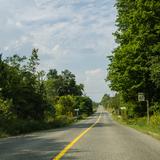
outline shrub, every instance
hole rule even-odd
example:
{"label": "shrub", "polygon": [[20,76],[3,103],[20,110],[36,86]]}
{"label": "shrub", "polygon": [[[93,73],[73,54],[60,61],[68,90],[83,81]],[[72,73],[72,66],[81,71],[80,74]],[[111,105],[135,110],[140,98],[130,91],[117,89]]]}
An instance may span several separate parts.
{"label": "shrub", "polygon": [[71,117],[73,116],[74,108],[74,100],[73,96],[68,95],[66,96],[61,96],[58,101],[55,107],[56,109],[56,115],[67,115]]}
{"label": "shrub", "polygon": [[13,114],[11,111],[12,105],[12,100],[3,100],[1,97],[0,100],[0,122],[7,119],[12,119],[14,115]]}
{"label": "shrub", "polygon": [[155,128],[158,128],[156,127],[160,128],[160,114],[158,113],[156,113],[150,117],[150,125]]}
{"label": "shrub", "polygon": [[77,104],[77,107],[75,107],[80,109],[80,114],[84,114],[89,115],[93,113],[93,105],[92,101],[89,97],[83,96],[85,97],[76,97],[76,100],[75,100]]}
{"label": "shrub", "polygon": [[64,115],[58,115],[60,116],[56,116],[54,123],[55,128],[56,127],[60,127],[65,126],[73,122],[75,120],[73,119],[75,118]]}

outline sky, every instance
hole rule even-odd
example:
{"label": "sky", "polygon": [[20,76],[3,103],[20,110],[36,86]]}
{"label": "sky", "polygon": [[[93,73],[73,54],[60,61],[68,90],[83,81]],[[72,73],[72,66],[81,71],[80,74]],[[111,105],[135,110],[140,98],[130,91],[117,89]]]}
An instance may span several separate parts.
{"label": "sky", "polygon": [[56,68],[60,72],[66,68],[76,75],[76,79],[78,83],[83,83],[85,86],[85,93],[95,101],[100,101],[102,97],[105,93],[112,95],[114,94],[109,88],[108,84],[104,80],[107,74],[107,68],[109,61],[106,57],[111,54],[116,45],[112,34],[116,29],[115,25],[116,11],[114,6],[115,0],[0,0],[0,52],[2,52],[4,56],[11,56],[14,54],[29,56],[31,54],[32,48],[39,48],[40,69],[47,71],[52,68]]}

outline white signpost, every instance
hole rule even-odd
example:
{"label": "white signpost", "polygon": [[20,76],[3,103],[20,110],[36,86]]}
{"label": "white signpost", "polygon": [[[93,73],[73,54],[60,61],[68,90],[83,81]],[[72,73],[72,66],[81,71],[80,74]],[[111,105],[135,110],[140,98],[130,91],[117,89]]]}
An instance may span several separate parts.
{"label": "white signpost", "polygon": [[145,100],[145,98],[144,93],[138,93],[138,101],[143,102],[141,101],[146,101],[147,105],[147,124],[149,124],[149,116],[150,118],[149,113],[149,100]]}
{"label": "white signpost", "polygon": [[74,109],[76,113],[78,119],[79,113],[79,109]]}
{"label": "white signpost", "polygon": [[141,101],[145,101],[145,98],[144,93],[138,93],[138,101],[143,102]]}

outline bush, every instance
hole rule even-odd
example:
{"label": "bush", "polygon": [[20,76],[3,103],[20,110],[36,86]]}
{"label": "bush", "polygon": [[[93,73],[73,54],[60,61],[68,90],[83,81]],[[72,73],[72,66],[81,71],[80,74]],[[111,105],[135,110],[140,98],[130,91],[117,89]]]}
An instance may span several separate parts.
{"label": "bush", "polygon": [[4,132],[9,134],[10,135],[16,135],[20,134],[27,133],[39,130],[46,129],[48,128],[47,124],[45,122],[33,121],[33,120],[31,121],[16,119],[12,120],[12,121],[10,120],[5,122],[5,124],[3,124],[3,130]]}
{"label": "bush", "polygon": [[92,100],[88,97],[84,96],[86,97],[76,97],[75,102],[76,100],[76,108],[79,108],[80,114],[81,116],[82,114],[91,115],[93,112],[93,105]]}
{"label": "bush", "polygon": [[56,127],[60,127],[65,126],[72,123],[74,120],[74,119],[75,118],[64,115],[58,115],[60,116],[56,116],[54,123],[55,128]]}
{"label": "bush", "polygon": [[58,101],[55,108],[56,108],[56,113],[57,117],[59,115],[66,115],[70,117],[76,116],[76,114],[74,109],[79,109],[79,113],[80,115],[84,113],[88,115],[92,114],[93,112],[93,105],[92,100],[88,97],[76,96],[72,96],[68,95],[66,96],[61,96]]}
{"label": "bush", "polygon": [[12,105],[12,101],[10,100],[3,100],[1,97],[0,99],[0,122],[7,119],[12,119],[14,115],[13,114],[11,111]]}
{"label": "bush", "polygon": [[53,128],[65,126],[71,124],[74,120],[73,118],[62,115],[58,116],[54,119],[55,120],[49,122],[41,121],[29,120],[31,121],[19,119],[15,119],[4,121],[6,122],[2,124],[0,128],[0,137],[2,137],[4,135],[15,135],[24,134],[32,132],[37,131],[48,129],[52,129]]}
{"label": "bush", "polygon": [[154,114],[155,112],[156,114],[159,113],[160,115],[160,103],[158,102],[157,102],[153,103],[154,104],[150,107],[150,111]]}
{"label": "bush", "polygon": [[150,117],[150,125],[155,128],[158,128],[156,127],[160,128],[160,114],[156,113]]}
{"label": "bush", "polygon": [[56,114],[57,116],[62,115],[66,115],[72,117],[73,117],[74,107],[74,102],[75,104],[74,99],[74,97],[69,95],[65,96],[61,96],[58,101],[55,107],[56,109]]}

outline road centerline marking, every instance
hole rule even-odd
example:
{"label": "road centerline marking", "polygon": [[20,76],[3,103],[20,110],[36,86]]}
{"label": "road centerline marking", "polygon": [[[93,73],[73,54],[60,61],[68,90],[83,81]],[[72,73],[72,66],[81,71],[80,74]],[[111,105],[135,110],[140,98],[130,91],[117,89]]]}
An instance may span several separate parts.
{"label": "road centerline marking", "polygon": [[88,128],[83,131],[81,132],[83,133],[81,133],[74,139],[62,150],[53,158],[50,160],[60,160],[71,147],[77,142],[90,130],[98,123],[101,117],[102,112],[101,112],[98,118],[95,123],[94,123]]}

